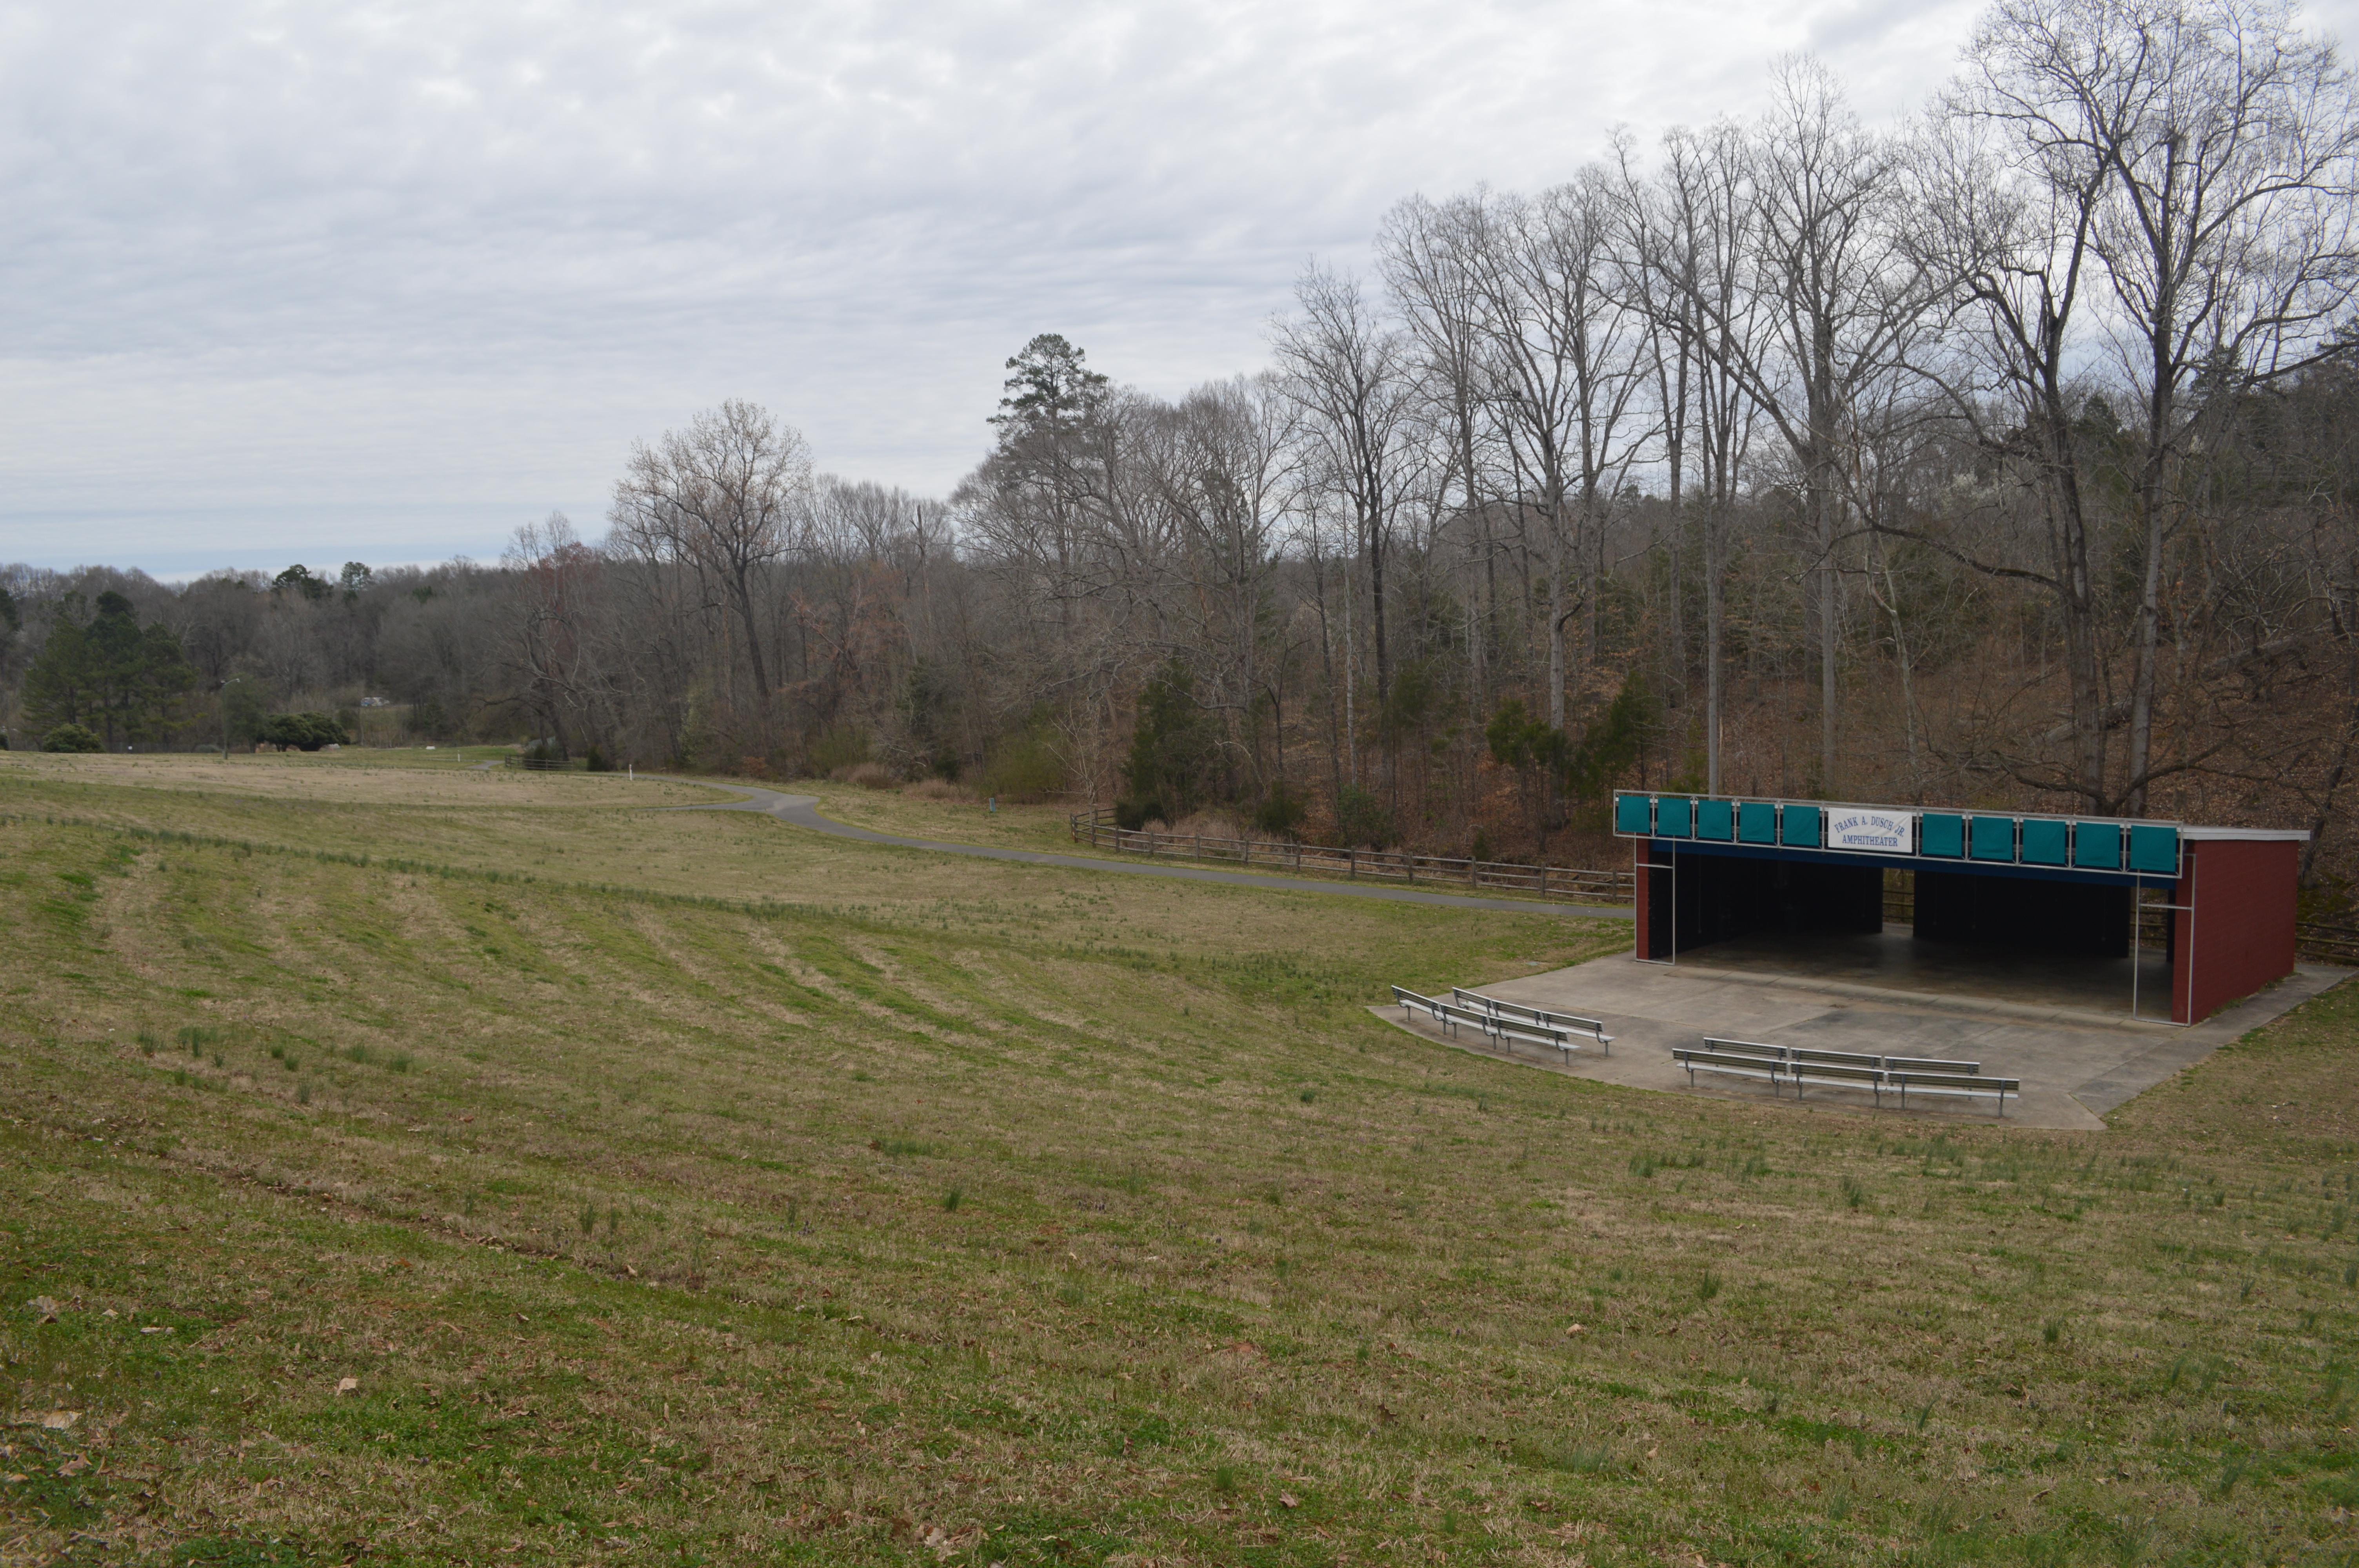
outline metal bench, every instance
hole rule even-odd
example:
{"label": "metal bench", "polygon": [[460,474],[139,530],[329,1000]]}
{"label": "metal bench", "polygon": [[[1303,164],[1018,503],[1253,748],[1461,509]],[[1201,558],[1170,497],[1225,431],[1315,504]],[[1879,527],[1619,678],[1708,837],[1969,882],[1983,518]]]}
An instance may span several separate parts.
{"label": "metal bench", "polygon": [[[1395,1002],[1403,1008],[1405,1020],[1421,1011],[1430,1018],[1445,1035],[1453,1035],[1460,1025],[1472,1026],[1506,1050],[1510,1040],[1556,1048],[1569,1064],[1574,1047],[1570,1032],[1517,1017],[1502,1017],[1491,1011],[1463,1008],[1394,986],[1392,989]],[[1453,996],[1463,994],[1453,989]]]}
{"label": "metal bench", "polygon": [[1786,1047],[1761,1043],[1718,1037],[1705,1036],[1701,1047],[1710,1054],[1756,1057],[1783,1064],[1788,1058]]}
{"label": "metal bench", "polygon": [[1564,1030],[1485,1014],[1476,1014],[1484,1021],[1487,1033],[1504,1045],[1506,1041],[1512,1040],[1552,1047],[1558,1050],[1568,1066],[1574,1048],[1571,1033]]}
{"label": "metal bench", "polygon": [[1492,1033],[1494,1022],[1489,1015],[1464,1009],[1396,986],[1392,988],[1395,1002],[1403,1008],[1405,1019],[1419,1011],[1429,1015],[1445,1035],[1451,1035],[1460,1025],[1472,1026],[1486,1035]]}
{"label": "metal bench", "polygon": [[1881,1063],[1886,1073],[1909,1072],[1934,1075],[1980,1075],[1980,1063],[1967,1061],[1921,1058],[1885,1057]]}
{"label": "metal bench", "polygon": [[1826,1087],[1866,1087],[1872,1091],[1876,1105],[1880,1108],[1882,1088],[1886,1081],[1882,1069],[1801,1060],[1797,1059],[1788,1065],[1787,1076],[1796,1087],[1799,1099],[1806,1084],[1817,1084]]}
{"label": "metal bench", "polygon": [[1879,1108],[1883,1087],[1896,1088],[1905,1109],[1908,1091],[1996,1098],[2003,1117],[2006,1097],[2020,1098],[2020,1080],[1982,1076],[1979,1063],[1961,1060],[1879,1056],[1867,1054],[1780,1046],[1765,1043],[1706,1036],[1701,1049],[1673,1048],[1674,1062],[1688,1071],[1692,1087],[1697,1071],[1712,1071],[1765,1078],[1777,1095],[1785,1083],[1792,1083],[1799,1098],[1808,1085],[1869,1089]]}
{"label": "metal bench", "polygon": [[1687,1070],[1692,1088],[1697,1072],[1703,1071],[1764,1078],[1769,1083],[1775,1096],[1784,1073],[1784,1063],[1773,1056],[1727,1053],[1675,1046],[1672,1053],[1675,1063]]}
{"label": "metal bench", "polygon": [[1786,1056],[1789,1061],[1821,1065],[1852,1067],[1882,1071],[1886,1065],[1885,1059],[1875,1054],[1800,1048],[1786,1048]]}
{"label": "metal bench", "polygon": [[2020,1098],[2020,1083],[2017,1079],[1982,1076],[1978,1073],[1938,1073],[1898,1070],[1887,1073],[1887,1081],[1899,1091],[1904,1109],[1909,1092],[1995,1098],[1998,1102],[1999,1113],[2004,1118],[2006,1098],[2010,1095]]}
{"label": "metal bench", "polygon": [[1595,1042],[1603,1053],[1610,1054],[1612,1037],[1605,1032],[1601,1020],[1493,999],[1481,993],[1453,987],[1452,1000],[1507,1019],[1515,1019],[1550,1029],[1586,1036]]}
{"label": "metal bench", "polygon": [[1403,1008],[1405,1019],[1418,1011],[1425,1012],[1445,1034],[1452,1033],[1457,1022],[1465,1022],[1482,1026],[1484,1020],[1446,1003],[1396,986],[1392,988],[1396,1002]]}
{"label": "metal bench", "polygon": [[1396,1003],[1402,1008],[1405,1021],[1419,1010],[1432,1013],[1438,1004],[1432,999],[1394,985],[1391,989]]}
{"label": "metal bench", "polygon": [[1436,1000],[1432,1007],[1434,1016],[1445,1033],[1453,1033],[1459,1026],[1472,1027],[1487,1037],[1495,1033],[1495,1021],[1488,1014]]}

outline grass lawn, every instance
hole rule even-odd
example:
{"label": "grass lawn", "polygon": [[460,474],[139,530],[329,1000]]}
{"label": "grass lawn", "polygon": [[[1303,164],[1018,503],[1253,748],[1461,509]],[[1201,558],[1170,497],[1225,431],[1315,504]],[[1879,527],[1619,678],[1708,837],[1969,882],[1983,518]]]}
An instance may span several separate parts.
{"label": "grass lawn", "polygon": [[[992,813],[981,803],[931,800],[893,789],[873,790],[832,781],[799,780],[767,786],[816,797],[821,815],[839,822],[894,835],[1137,863],[1147,859],[1139,850],[1115,851],[1109,837],[1097,846],[1072,839],[1071,804],[1023,805],[1003,802]],[[1176,838],[1182,849],[1169,855],[1173,863],[1290,877],[1314,886],[1344,879],[1343,872],[1311,870],[1293,873],[1276,860],[1245,863],[1218,858],[1198,860],[1185,851],[1186,838]],[[1527,892],[1488,885],[1470,889],[1461,881],[1428,877],[1416,884],[1426,891],[1528,902],[1540,908],[1566,907],[1563,900],[1543,900]],[[1609,855],[1590,862],[1612,867],[1615,859]],[[1626,847],[1612,846],[1626,860]],[[1386,885],[1406,885],[1387,877]]]}
{"label": "grass lawn", "polygon": [[1094,849],[1085,840],[1074,842],[1070,820],[1082,803],[1029,805],[1002,801],[995,813],[980,802],[936,801],[906,795],[898,789],[874,790],[832,781],[801,780],[770,784],[767,787],[817,796],[822,815],[839,822],[896,835],[1095,858],[1135,860],[1106,848]]}
{"label": "grass lawn", "polygon": [[0,1560],[14,1563],[1833,1563],[2350,1562],[2354,1558],[2359,997],[2334,991],[2116,1112],[2105,1134],[2029,1132],[1623,1091],[1433,1047],[1366,1014],[1389,981],[1435,988],[1556,966],[1627,944],[1627,921],[1447,910],[998,864],[822,838],[753,815],[645,811],[711,795],[668,782],[384,766],[342,758],[0,758]]}

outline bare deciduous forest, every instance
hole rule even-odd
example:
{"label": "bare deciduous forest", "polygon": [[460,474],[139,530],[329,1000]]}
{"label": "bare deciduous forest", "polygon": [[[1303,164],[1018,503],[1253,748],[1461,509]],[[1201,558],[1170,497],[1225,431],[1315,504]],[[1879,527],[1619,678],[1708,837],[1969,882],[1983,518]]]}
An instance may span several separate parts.
{"label": "bare deciduous forest", "polygon": [[1408,196],[1383,218],[1369,276],[1312,265],[1268,332],[1268,366],[1168,400],[1134,389],[1054,333],[1016,352],[977,466],[946,500],[827,475],[784,417],[727,401],[622,458],[602,538],[559,516],[518,528],[500,562],[213,575],[174,587],[114,569],[6,571],[0,714],[18,747],[77,724],[111,749],[255,743],[277,714],[321,712],[361,743],[529,739],[589,764],[946,782],[974,792],[1110,806],[1129,821],[1226,820],[1261,832],[1504,858],[1596,859],[1614,785],[2079,810],[2320,829],[2304,876],[2330,905],[2359,851],[2340,818],[2359,730],[2359,340],[2352,318],[2359,119],[2343,64],[2276,0],[2003,0],[1982,21],[1954,78],[1905,126],[1870,128],[1810,60],[1777,64],[1767,114],[1616,144],[1548,189]]}

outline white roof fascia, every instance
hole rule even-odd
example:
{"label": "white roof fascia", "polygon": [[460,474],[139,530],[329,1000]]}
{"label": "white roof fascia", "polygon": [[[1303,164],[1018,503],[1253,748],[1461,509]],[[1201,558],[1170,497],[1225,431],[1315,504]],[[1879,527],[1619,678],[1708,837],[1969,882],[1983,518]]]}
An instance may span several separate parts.
{"label": "white roof fascia", "polygon": [[2308,830],[2242,828],[2215,827],[2181,827],[2178,831],[2181,839],[2196,841],[2234,841],[2306,842],[2312,837]]}

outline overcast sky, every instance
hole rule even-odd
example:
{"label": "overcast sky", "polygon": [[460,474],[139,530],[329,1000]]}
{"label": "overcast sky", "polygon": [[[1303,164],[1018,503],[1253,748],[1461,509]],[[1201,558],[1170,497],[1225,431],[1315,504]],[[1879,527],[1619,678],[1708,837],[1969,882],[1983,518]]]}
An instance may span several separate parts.
{"label": "overcast sky", "polygon": [[[1037,331],[1063,331],[1114,378],[1165,395],[1264,362],[1266,327],[1307,257],[1362,267],[1377,218],[1408,193],[1545,185],[1600,153],[1617,123],[1651,140],[1666,126],[1757,110],[1773,55],[1816,51],[1872,121],[1908,112],[1947,73],[1980,6],[1946,0],[1675,0],[1646,5],[1462,0],[1053,5],[999,0],[779,4],[84,4],[36,0],[0,9],[0,558],[56,567],[103,561],[176,577],[213,568],[494,557],[515,525],[560,508],[593,538],[628,448],[727,396],[757,400],[807,433],[822,469],[940,494],[982,454],[1007,357]],[[2359,0],[2310,9],[2340,38]]]}

